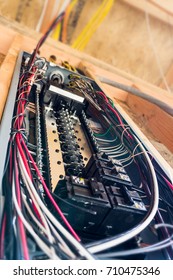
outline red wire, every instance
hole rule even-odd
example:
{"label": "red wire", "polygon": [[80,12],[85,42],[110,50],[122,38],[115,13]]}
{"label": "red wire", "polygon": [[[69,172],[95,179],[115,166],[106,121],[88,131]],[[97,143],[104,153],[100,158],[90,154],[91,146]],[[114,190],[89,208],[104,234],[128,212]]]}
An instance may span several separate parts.
{"label": "red wire", "polygon": [[[13,165],[12,158],[12,147],[10,147],[10,152],[9,150],[10,156],[10,171],[9,174],[10,172],[9,177],[10,182],[12,182],[12,176],[13,168],[12,163]],[[11,143],[10,144],[11,146]]]}
{"label": "red wire", "polygon": [[3,255],[4,249],[4,238],[5,234],[6,220],[6,215],[5,213],[3,218],[2,225],[1,233],[0,246],[0,259],[3,259],[4,253]]}
{"label": "red wire", "polygon": [[23,161],[28,174],[30,178],[31,180],[32,178],[32,177],[30,169],[26,158],[20,142],[22,138],[20,134],[18,133],[16,136],[16,140],[17,146],[21,155]]}
{"label": "red wire", "polygon": [[166,182],[169,187],[173,190],[173,186],[162,174],[162,176]]}
{"label": "red wire", "polygon": [[47,38],[50,33],[63,18],[65,14],[66,13],[62,13],[62,14],[55,18],[51,24],[47,31],[41,38],[37,44],[36,48],[35,49],[30,58],[29,64],[32,68],[32,65],[34,62],[36,56],[40,48]]}
{"label": "red wire", "polygon": [[[20,132],[17,132],[15,136],[16,143],[18,148],[25,167],[30,179],[32,179],[32,175],[28,163],[28,159],[27,159],[23,149],[23,146],[36,171],[38,176],[40,179],[46,193],[53,205],[63,221],[77,241],[80,241],[80,239],[65,217],[61,210],[58,206],[50,193],[50,192],[45,183],[40,172],[29,151]],[[36,68],[32,66],[31,71],[34,73],[28,77],[25,82],[25,75],[22,75],[22,76],[19,82],[19,87],[21,88],[23,84],[27,81],[29,85],[26,86],[21,89],[23,90],[19,90],[19,95],[20,99],[18,102],[16,113],[17,115],[16,119],[14,123],[14,130],[19,130],[22,128],[22,124],[24,120],[24,115],[23,115],[25,108],[26,104],[26,100],[25,100],[29,94],[31,89],[31,85],[30,84],[35,75]],[[27,243],[24,226],[19,216],[18,218],[19,228],[20,230],[22,242],[24,257],[25,259],[29,259],[29,257]],[[16,184],[16,188],[17,200],[20,208],[21,210],[21,197],[20,184],[18,178],[17,159],[15,159]],[[41,219],[37,210],[37,208],[33,202],[33,207],[35,212],[39,219]],[[40,40],[40,44],[42,43]]]}
{"label": "red wire", "polygon": [[[116,116],[119,122],[124,129],[125,130],[126,130],[123,122],[122,121],[120,116],[117,112],[110,104],[108,99],[104,93],[99,91],[96,92],[103,97],[106,102],[108,107]],[[131,135],[126,131],[127,134],[129,138],[133,139],[132,135]]]}
{"label": "red wire", "polygon": [[[24,153],[19,139],[21,139],[21,135],[19,133],[16,137],[17,145],[18,148],[23,161],[26,169],[30,178],[31,180],[32,178],[32,177],[29,166]],[[42,220],[40,216],[36,206],[34,202],[32,201],[33,208],[35,212],[35,213],[42,224],[43,224]]]}
{"label": "red wire", "polygon": [[79,237],[74,230],[67,220],[59,207],[56,203],[51,194],[50,193],[50,192],[44,181],[44,180],[35,162],[34,161],[34,160],[29,152],[29,151],[23,139],[21,139],[22,141],[23,146],[25,147],[25,151],[26,151],[37,173],[37,174],[41,181],[45,191],[49,198],[52,203],[60,216],[65,224],[71,232],[78,242],[79,240],[80,242],[80,238]]}
{"label": "red wire", "polygon": [[[21,129],[24,118],[24,115],[20,115],[25,112],[23,111],[25,110],[26,100],[24,100],[26,97],[30,92],[32,79],[33,79],[35,74],[34,73],[30,75],[26,81],[28,81],[29,85],[25,87],[20,91],[19,92],[20,100],[18,101],[17,110],[17,117],[15,122],[14,123],[14,129],[19,130]],[[23,223],[20,217],[18,215],[18,220],[19,228],[21,236],[23,253],[25,259],[29,261],[29,256],[27,242],[25,230]],[[24,163],[25,167],[30,178],[32,178],[29,166],[21,145],[20,141],[22,137],[20,133],[16,133],[16,138],[15,136],[16,143]],[[15,182],[17,198],[18,204],[21,210],[21,195],[20,184],[18,178],[19,174],[18,171],[17,160],[15,157],[15,178],[16,182]],[[23,74],[19,82],[19,87],[21,87],[24,82],[23,80],[25,76]],[[34,210],[36,211],[36,207],[33,203]],[[34,67],[33,71],[33,73],[35,69]],[[37,211],[36,214],[38,215]]]}

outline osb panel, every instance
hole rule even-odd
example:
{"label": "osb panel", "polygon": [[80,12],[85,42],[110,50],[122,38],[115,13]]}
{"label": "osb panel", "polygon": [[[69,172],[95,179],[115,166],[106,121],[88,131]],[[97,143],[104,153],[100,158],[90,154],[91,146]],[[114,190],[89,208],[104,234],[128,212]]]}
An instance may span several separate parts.
{"label": "osb panel", "polygon": [[44,0],[0,0],[0,10],[2,15],[7,17],[13,20],[15,20],[31,28],[35,28],[38,22],[39,17],[40,17],[44,2]]}
{"label": "osb panel", "polygon": [[173,153],[169,150],[168,149],[164,144],[160,142],[156,136],[147,128],[146,128],[144,119],[142,115],[140,117],[135,114],[125,103],[121,102],[119,102],[121,106],[127,113],[130,117],[137,125],[140,129],[153,145],[162,156],[173,169]]}
{"label": "osb panel", "polygon": [[0,54],[0,67],[3,62],[5,57],[5,55],[1,54]]}
{"label": "osb panel", "polygon": [[[90,41],[84,50],[87,53],[123,70],[154,84],[159,84],[161,80],[160,74],[151,45],[146,23],[145,14],[136,9],[125,4],[120,0],[116,0],[109,14],[99,27]],[[151,31],[158,56],[163,69],[163,72],[166,73],[173,60],[173,54],[172,50],[173,46],[173,28],[154,18],[150,18],[151,27]],[[73,39],[78,35],[89,19],[101,2],[101,0],[90,0],[87,4],[86,13],[80,19],[80,23],[75,31]],[[92,6],[92,9],[88,8]]]}

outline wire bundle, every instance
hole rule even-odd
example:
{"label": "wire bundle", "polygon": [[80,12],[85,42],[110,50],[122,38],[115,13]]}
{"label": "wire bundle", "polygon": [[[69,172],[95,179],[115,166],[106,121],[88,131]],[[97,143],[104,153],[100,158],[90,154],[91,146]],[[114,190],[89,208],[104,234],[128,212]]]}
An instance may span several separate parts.
{"label": "wire bundle", "polygon": [[83,50],[88,43],[91,38],[101,23],[107,15],[109,12],[114,2],[114,0],[103,0],[102,3],[98,9],[94,14],[82,31],[75,41],[73,42],[72,47],[77,49],[79,50]]}
{"label": "wire bundle", "polygon": [[[80,239],[67,220],[56,203],[41,174],[28,147],[25,122],[25,115],[26,109],[35,112],[29,101],[32,85],[42,77],[46,66],[44,59],[37,59],[37,54],[40,48],[50,33],[55,27],[58,22],[63,18],[64,12],[55,19],[48,30],[39,41],[36,47],[23,71],[19,80],[17,95],[15,116],[13,117],[13,121],[6,162],[4,170],[3,185],[3,190],[5,198],[4,208],[1,226],[0,241],[0,257],[10,259],[19,258],[30,259],[30,249],[28,245],[28,238],[32,240],[37,248],[38,245],[39,250],[49,258],[53,259],[83,257],[81,258],[94,259],[80,243]],[[48,199],[56,211],[60,221],[48,210],[46,203],[46,199]],[[42,61],[43,65],[40,70],[38,61]],[[41,183],[44,193],[39,188]],[[75,253],[72,252],[71,247]]]}
{"label": "wire bundle", "polygon": [[65,10],[65,14],[64,19],[60,22],[59,23],[55,29],[55,30],[52,35],[52,37],[53,39],[63,41],[61,42],[66,43],[67,41],[67,28],[70,16],[72,12],[78,1],[79,0],[72,0],[69,4]]}
{"label": "wire bundle", "polygon": [[[67,258],[84,257],[91,260],[92,258],[85,248],[79,243],[80,239],[68,222],[55,201],[50,191],[46,185],[42,176],[27,146],[27,140],[25,122],[25,111],[28,105],[28,98],[33,84],[37,79],[37,75],[40,73],[35,60],[30,71],[27,71],[22,74],[19,82],[16,115],[14,118],[10,142],[8,167],[6,169],[5,173],[8,171],[10,175],[9,181],[11,188],[11,209],[14,213],[13,218],[13,231],[17,241],[19,235],[22,238],[18,240],[19,254],[19,258],[30,259],[30,254],[28,246],[28,235],[37,245],[46,256],[52,259]],[[4,250],[4,245],[5,233],[7,229],[8,216],[4,207],[1,235],[1,258],[5,256],[9,257]],[[45,200],[48,199],[58,214],[60,222],[56,219],[48,209]],[[68,246],[68,243],[75,248],[76,256]],[[43,186],[44,194],[40,191],[39,187],[40,183]],[[62,222],[66,227],[62,226]]]}

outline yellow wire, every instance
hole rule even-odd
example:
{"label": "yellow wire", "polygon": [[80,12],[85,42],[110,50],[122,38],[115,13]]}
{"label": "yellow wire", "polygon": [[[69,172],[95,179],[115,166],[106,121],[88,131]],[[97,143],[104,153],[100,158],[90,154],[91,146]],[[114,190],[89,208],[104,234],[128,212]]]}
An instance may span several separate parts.
{"label": "yellow wire", "polygon": [[90,20],[86,25],[78,37],[74,42],[72,45],[73,48],[76,48],[82,39],[91,27],[93,23],[97,18],[106,4],[107,0],[103,0],[105,1],[102,1],[102,3],[94,14],[92,18]]}
{"label": "yellow wire", "polygon": [[76,4],[78,1],[79,0],[72,0],[72,1],[69,6],[70,6],[71,9],[73,9]]}
{"label": "yellow wire", "polygon": [[60,35],[61,27],[61,22],[59,22],[54,31],[52,35],[52,37],[53,39],[58,40]]}
{"label": "yellow wire", "polygon": [[72,47],[77,48],[78,48],[78,46],[83,39],[83,37],[84,39],[87,33],[90,29],[91,28],[93,23],[97,20],[97,18],[104,8],[104,5],[105,7],[107,1],[104,0],[99,7],[88,23],[86,25],[78,37],[73,44]]}
{"label": "yellow wire", "polygon": [[68,6],[65,12],[65,15],[62,27],[62,42],[66,43],[67,34],[67,30],[68,20],[71,13],[75,5],[77,4],[78,0],[72,0],[72,1]]}
{"label": "yellow wire", "polygon": [[86,35],[81,42],[79,42],[78,46],[76,48],[79,50],[83,50],[88,43],[92,36],[95,32],[99,26],[102,22],[109,12],[113,4],[114,0],[109,0],[107,3],[106,8],[105,6],[104,10],[97,19],[97,20],[93,25],[88,31]]}
{"label": "yellow wire", "polygon": [[[59,40],[61,29],[62,22],[60,22],[55,29],[52,35],[52,38],[56,40]],[[72,0],[68,6],[66,10],[67,12],[67,9],[70,14],[72,10],[78,1],[79,0]]]}

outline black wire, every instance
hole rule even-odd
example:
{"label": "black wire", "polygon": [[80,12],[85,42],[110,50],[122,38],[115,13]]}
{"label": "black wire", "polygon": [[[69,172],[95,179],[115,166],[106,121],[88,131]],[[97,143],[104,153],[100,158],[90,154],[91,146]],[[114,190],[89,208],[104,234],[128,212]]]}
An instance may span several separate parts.
{"label": "black wire", "polygon": [[[10,164],[14,165],[13,158],[14,160],[15,146],[14,144],[13,146],[11,140],[8,145],[7,154],[5,164],[3,177],[2,184],[3,194],[5,198],[4,206],[3,210],[2,219],[1,221],[3,222],[4,217],[6,214],[6,223],[4,241],[4,258],[9,259],[15,259],[18,253],[16,245],[16,238],[14,233],[13,222],[13,213],[12,192],[12,177],[10,178],[9,174],[11,173],[12,175],[12,170],[10,170]],[[12,154],[12,159],[11,157],[12,164],[10,161],[10,153]],[[0,234],[2,234],[2,223],[1,224],[1,232]]]}
{"label": "black wire", "polygon": [[[27,222],[31,225],[35,232],[44,243],[48,246],[54,248],[55,251],[58,256],[63,257],[63,259],[69,259],[69,258],[61,249],[59,245],[59,241],[56,237],[52,231],[51,231],[53,236],[56,241],[56,243],[54,244],[51,243],[43,233],[42,234],[38,227],[38,225],[34,222],[36,221],[33,221],[31,217],[30,219],[26,211],[25,207],[23,207],[22,212],[23,210],[23,214]],[[32,236],[30,236],[33,241],[35,242],[35,241]],[[29,235],[31,234],[29,233],[28,233]],[[32,207],[31,210],[32,212]]]}
{"label": "black wire", "polygon": [[[5,167],[7,163],[7,167],[4,175],[2,180],[2,184],[3,194],[5,198],[3,215],[3,218],[6,213],[6,224],[4,240],[4,258],[13,260],[12,259],[14,258],[14,238],[13,219],[13,215],[12,196],[12,189],[11,178],[9,178],[10,166],[9,167],[10,161],[10,156],[8,159],[8,153],[7,155],[5,165]],[[7,162],[8,160],[8,164]]]}
{"label": "black wire", "polygon": [[62,41],[62,37],[63,29],[64,17],[62,20],[60,31],[59,41],[63,42]]}
{"label": "black wire", "polygon": [[49,35],[56,26],[63,18],[65,14],[63,11],[61,14],[57,16],[48,29],[46,33],[42,36],[37,45],[35,49],[30,57],[30,59],[28,63],[28,67],[26,68],[30,69],[40,48],[43,44]]}
{"label": "black wire", "polygon": [[16,235],[14,235],[14,240],[15,238],[14,245],[14,260],[18,260],[22,258],[22,251],[20,239],[19,236],[20,236],[19,229],[19,228],[16,224]]}

